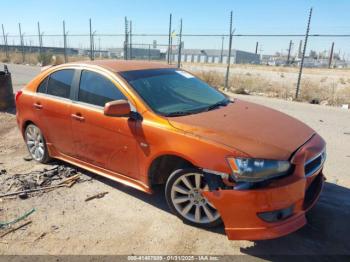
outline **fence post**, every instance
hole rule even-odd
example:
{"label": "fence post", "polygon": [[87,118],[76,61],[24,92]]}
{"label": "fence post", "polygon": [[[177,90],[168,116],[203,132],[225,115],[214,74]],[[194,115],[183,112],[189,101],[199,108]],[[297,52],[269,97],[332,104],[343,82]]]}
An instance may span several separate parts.
{"label": "fence post", "polygon": [[130,55],[129,57],[131,61],[132,59],[132,23],[131,19],[129,23],[130,25],[129,31],[130,35],[129,37],[130,47],[130,52],[129,50]]}
{"label": "fence post", "polygon": [[182,45],[182,18],[180,21],[180,34],[179,39],[178,54],[178,63],[177,67],[180,68],[181,66],[181,61]]}
{"label": "fence post", "polygon": [[7,34],[6,36],[4,26],[2,23],[2,29],[4,44],[4,48],[7,60],[8,59],[9,59],[8,45],[7,42]]}
{"label": "fence post", "polygon": [[125,33],[124,48],[124,59],[127,60],[128,60],[128,24],[127,17],[125,17]]}
{"label": "fence post", "polygon": [[231,11],[230,14],[230,26],[229,43],[228,57],[227,62],[227,67],[225,79],[225,83],[224,87],[226,91],[228,88],[229,75],[230,65],[231,58],[232,40],[233,32],[232,27],[233,11]]}
{"label": "fence post", "polygon": [[292,45],[293,43],[291,39],[290,41],[288,51],[287,62],[286,62],[288,66],[290,63],[290,58]]}
{"label": "fence post", "polygon": [[150,62],[151,58],[151,44],[149,44],[148,47],[148,59]]}
{"label": "fence post", "polygon": [[172,25],[172,14],[170,14],[169,23],[169,29],[168,44],[167,61],[169,65],[170,63],[171,49],[172,49],[171,45],[171,41]]}
{"label": "fence post", "polygon": [[256,42],[255,54],[259,54],[258,53],[259,42]]}
{"label": "fence post", "polygon": [[89,20],[89,27],[90,43],[90,60],[94,60],[93,57],[93,39],[92,32],[92,28],[91,17]]}
{"label": "fence post", "polygon": [[310,8],[309,16],[308,21],[305,37],[304,46],[302,56],[299,73],[298,78],[297,86],[296,90],[295,99],[298,99],[300,87],[302,73],[304,62],[306,50],[309,33],[311,20],[312,14],[312,12],[313,8]]}
{"label": "fence post", "polygon": [[43,54],[42,53],[42,48],[41,35],[40,24],[41,23],[37,22],[38,32],[38,36],[39,50],[39,55]]}
{"label": "fence post", "polygon": [[328,68],[331,68],[332,64],[333,57],[334,47],[334,42],[332,42],[331,50],[329,58]]}
{"label": "fence post", "polygon": [[18,26],[19,24],[19,29],[20,39],[22,54],[22,60],[24,64],[25,61],[25,57],[24,42],[21,28],[21,24],[19,22]]}
{"label": "fence post", "polygon": [[63,21],[63,36],[64,52],[64,60],[66,64],[68,62],[67,55],[67,50],[65,49],[67,49],[66,34],[65,25],[65,21]]}

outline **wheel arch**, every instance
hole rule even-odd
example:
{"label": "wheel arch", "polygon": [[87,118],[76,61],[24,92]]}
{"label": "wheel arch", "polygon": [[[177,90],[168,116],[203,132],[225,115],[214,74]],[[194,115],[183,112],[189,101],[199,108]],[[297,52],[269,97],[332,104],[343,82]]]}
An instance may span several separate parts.
{"label": "wheel arch", "polygon": [[177,154],[169,153],[164,153],[154,158],[149,166],[148,171],[148,180],[151,187],[158,184],[165,184],[169,176],[176,170],[182,168],[195,168],[196,166],[190,161],[184,157]]}

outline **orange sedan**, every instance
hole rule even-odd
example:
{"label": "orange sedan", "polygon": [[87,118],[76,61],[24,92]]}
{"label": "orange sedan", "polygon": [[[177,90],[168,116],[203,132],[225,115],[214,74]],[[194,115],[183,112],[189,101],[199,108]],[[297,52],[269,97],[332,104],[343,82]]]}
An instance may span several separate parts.
{"label": "orange sedan", "polygon": [[325,158],[325,141],[313,130],[298,120],[272,109],[237,99],[231,99],[189,73],[164,64],[133,61],[106,61],[65,64],[49,68],[43,71],[23,89],[16,94],[17,116],[18,124],[32,158],[42,163],[47,163],[54,157],[148,193],[152,193],[152,186],[165,183],[165,195],[171,211],[186,223],[202,227],[213,227],[223,222],[229,239],[246,239],[251,240],[275,238],[288,234],[302,227],[306,223],[305,214],[316,202],[322,189],[324,178],[322,171]]}

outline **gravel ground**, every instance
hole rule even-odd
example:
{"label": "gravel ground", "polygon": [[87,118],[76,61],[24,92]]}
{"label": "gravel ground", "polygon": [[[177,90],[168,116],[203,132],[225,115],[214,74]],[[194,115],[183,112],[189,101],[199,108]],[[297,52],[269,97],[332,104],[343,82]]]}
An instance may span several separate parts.
{"label": "gravel ground", "polygon": [[[245,254],[255,259],[277,254],[350,254],[350,177],[350,134],[350,111],[334,108],[285,101],[261,97],[243,96],[234,96],[239,98],[270,106],[304,121],[322,135],[327,142],[328,158],[325,167],[325,174],[328,179],[318,204],[308,213],[309,224],[293,234],[275,240],[261,241],[228,241],[222,227],[209,230],[204,230],[186,225],[169,212],[163,194],[163,188],[158,188],[154,195],[149,195],[86,172],[87,176],[92,177],[91,181],[76,184],[69,188],[64,187],[23,200],[17,198],[0,200],[0,221],[7,221],[19,216],[32,208],[37,210],[27,219],[33,223],[0,239],[0,255],[9,254],[31,255],[36,254],[92,254],[96,255],[107,254],[177,254],[213,254],[217,255],[234,254]],[[28,162],[22,159],[27,154],[23,140],[17,128],[14,114],[1,112],[0,117],[0,169],[7,169],[6,176],[49,168],[56,163],[49,165],[41,165],[32,161]],[[34,67],[10,66],[15,83],[24,83],[40,69]],[[86,197],[106,191],[110,193],[102,198],[85,202]]]}

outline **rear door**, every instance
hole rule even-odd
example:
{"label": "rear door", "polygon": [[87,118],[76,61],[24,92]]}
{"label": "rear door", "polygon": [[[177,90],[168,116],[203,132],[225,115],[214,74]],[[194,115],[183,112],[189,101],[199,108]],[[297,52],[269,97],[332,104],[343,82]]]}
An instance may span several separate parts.
{"label": "rear door", "polygon": [[74,156],[74,147],[72,141],[71,121],[70,110],[72,103],[71,97],[73,93],[73,88],[75,77],[75,69],[64,69],[62,70],[56,71],[51,74],[39,85],[33,106],[36,112],[37,118],[40,122],[40,126],[44,133],[48,144],[60,153],[71,156]]}
{"label": "rear door", "polygon": [[137,178],[137,166],[135,130],[135,121],[125,117],[109,117],[104,115],[103,111],[105,103],[116,100],[127,99],[126,97],[111,80],[96,71],[82,70],[80,78],[80,84],[75,97],[75,101],[71,108],[72,124],[74,144],[76,149],[76,157],[86,162],[113,172],[131,177]]}

